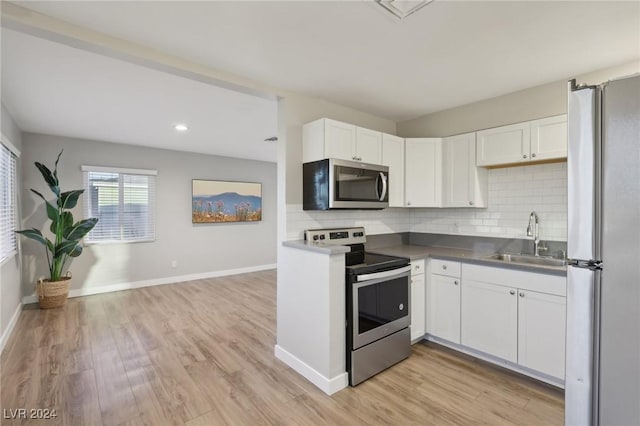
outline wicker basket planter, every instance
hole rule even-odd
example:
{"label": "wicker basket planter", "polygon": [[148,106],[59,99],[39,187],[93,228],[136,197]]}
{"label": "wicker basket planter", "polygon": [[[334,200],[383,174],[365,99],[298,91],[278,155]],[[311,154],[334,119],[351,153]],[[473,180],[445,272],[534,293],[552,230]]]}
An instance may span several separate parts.
{"label": "wicker basket planter", "polygon": [[66,303],[71,282],[71,277],[67,276],[58,281],[40,280],[38,281],[36,286],[39,304],[40,309],[49,309],[63,307]]}

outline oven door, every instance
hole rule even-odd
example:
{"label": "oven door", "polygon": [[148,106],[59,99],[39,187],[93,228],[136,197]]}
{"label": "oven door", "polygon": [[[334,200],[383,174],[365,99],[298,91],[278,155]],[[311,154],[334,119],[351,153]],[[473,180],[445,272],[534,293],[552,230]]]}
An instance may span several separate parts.
{"label": "oven door", "polygon": [[398,269],[356,276],[356,282],[352,284],[352,300],[353,306],[351,319],[353,324],[352,349],[354,350],[409,326],[410,322],[410,266]]}
{"label": "oven door", "polygon": [[330,180],[331,184],[329,197],[330,201],[330,208],[388,208],[388,182],[389,176],[388,167],[384,166],[334,159],[329,159],[329,166]]}

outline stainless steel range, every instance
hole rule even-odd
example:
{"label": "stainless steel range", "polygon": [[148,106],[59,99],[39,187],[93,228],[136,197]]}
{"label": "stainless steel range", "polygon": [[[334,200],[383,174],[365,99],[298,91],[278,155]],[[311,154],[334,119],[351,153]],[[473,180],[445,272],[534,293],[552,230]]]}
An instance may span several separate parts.
{"label": "stainless steel range", "polygon": [[344,228],[309,230],[305,232],[305,239],[322,244],[346,245],[352,250],[346,254],[346,324],[347,330],[346,355],[349,384],[355,386],[383,370],[408,357],[410,353],[410,261],[406,258],[366,253],[364,249],[366,238],[364,228]]}

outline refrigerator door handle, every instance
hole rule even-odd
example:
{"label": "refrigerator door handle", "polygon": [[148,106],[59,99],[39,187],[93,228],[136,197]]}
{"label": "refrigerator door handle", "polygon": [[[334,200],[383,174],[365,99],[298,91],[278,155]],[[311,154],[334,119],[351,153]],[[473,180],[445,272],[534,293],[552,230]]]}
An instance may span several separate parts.
{"label": "refrigerator door handle", "polygon": [[592,271],[599,270],[603,269],[603,261],[590,260],[572,259],[567,259],[567,266],[578,268],[588,269]]}

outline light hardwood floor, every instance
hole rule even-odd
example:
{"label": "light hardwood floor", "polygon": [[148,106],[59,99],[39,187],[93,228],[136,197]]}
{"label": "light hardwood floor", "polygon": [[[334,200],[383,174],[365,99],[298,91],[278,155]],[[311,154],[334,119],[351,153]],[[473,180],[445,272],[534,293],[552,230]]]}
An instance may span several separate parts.
{"label": "light hardwood floor", "polygon": [[412,357],[354,388],[349,388],[328,397],[274,357],[276,307],[275,302],[275,271],[262,272],[71,299],[64,309],[44,311],[32,306],[26,307],[1,358],[1,403],[4,417],[10,417],[8,409],[31,408],[56,409],[57,417],[48,421],[2,419],[2,424],[77,425],[244,425],[266,424],[301,425],[447,425],[526,425],[563,424],[563,396],[560,391],[437,346],[423,343],[414,345]]}

